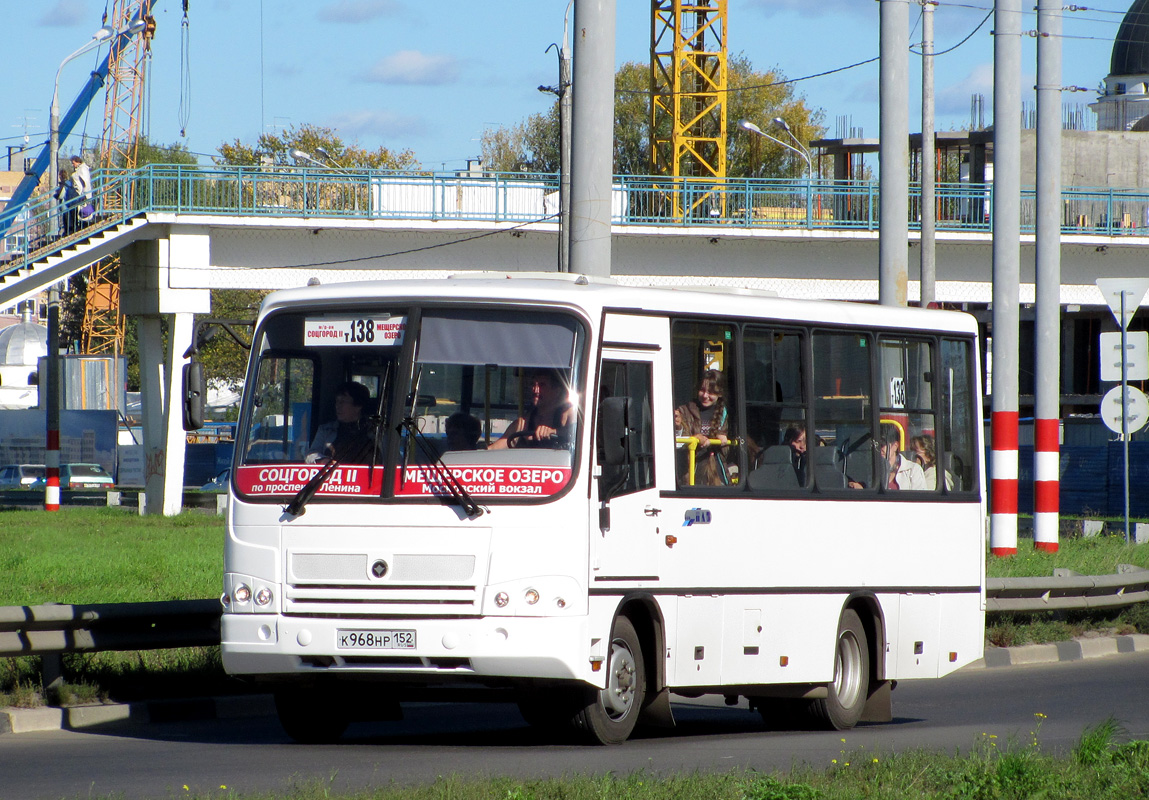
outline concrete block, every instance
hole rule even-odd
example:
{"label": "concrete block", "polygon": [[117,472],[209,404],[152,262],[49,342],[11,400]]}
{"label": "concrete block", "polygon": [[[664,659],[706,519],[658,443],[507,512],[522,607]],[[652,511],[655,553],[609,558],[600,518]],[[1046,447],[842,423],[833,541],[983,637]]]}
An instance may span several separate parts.
{"label": "concrete block", "polygon": [[1036,644],[1010,648],[1010,663],[1014,665],[1051,663],[1061,660],[1057,644]]}
{"label": "concrete block", "polygon": [[1142,544],[1149,543],[1149,523],[1135,523],[1134,530],[1135,544]]}
{"label": "concrete block", "polygon": [[1076,639],[1067,641],[1054,643],[1057,653],[1056,661],[1076,661],[1083,659],[1083,654],[1081,644]]}
{"label": "concrete block", "polygon": [[1099,536],[1104,532],[1105,523],[1103,520],[1083,519],[1081,525],[1082,538],[1091,538]]}
{"label": "concrete block", "polygon": [[146,707],[133,708],[131,704],[108,704],[91,706],[78,706],[65,709],[67,727],[73,729],[105,724],[123,722],[148,722]]}
{"label": "concrete block", "polygon": [[8,708],[0,713],[0,733],[22,733],[39,731],[60,730],[62,721],[62,709],[50,707],[38,708]]}
{"label": "concrete block", "polygon": [[1116,645],[1118,653],[1144,652],[1149,650],[1149,635],[1141,634],[1130,634],[1116,637]]}
{"label": "concrete block", "polygon": [[984,666],[988,668],[1011,666],[1011,648],[1001,647],[985,647],[983,657]]}
{"label": "concrete block", "polygon": [[1109,636],[1077,640],[1080,646],[1081,657],[1086,659],[1110,656],[1118,653],[1116,638]]}

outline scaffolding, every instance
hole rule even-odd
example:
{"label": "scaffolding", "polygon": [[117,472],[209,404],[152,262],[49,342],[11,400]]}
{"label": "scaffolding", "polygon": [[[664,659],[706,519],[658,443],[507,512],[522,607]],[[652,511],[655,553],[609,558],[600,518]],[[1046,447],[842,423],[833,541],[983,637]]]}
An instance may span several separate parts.
{"label": "scaffolding", "polygon": [[673,216],[725,216],[726,143],[727,139],[726,101],[728,70],[726,38],[727,0],[704,0],[692,3],[681,0],[652,0],[651,57],[651,94],[650,145],[652,173],[686,179],[714,179],[710,190],[673,193]]}

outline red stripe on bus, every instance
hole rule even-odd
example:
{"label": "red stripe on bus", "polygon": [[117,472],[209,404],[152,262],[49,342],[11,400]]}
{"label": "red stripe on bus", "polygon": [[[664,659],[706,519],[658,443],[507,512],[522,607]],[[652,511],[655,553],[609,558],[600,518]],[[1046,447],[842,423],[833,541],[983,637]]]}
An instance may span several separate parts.
{"label": "red stripe on bus", "polygon": [[1058,419],[1036,419],[1034,425],[1034,444],[1036,452],[1058,452],[1059,448],[1058,438],[1060,424]]}

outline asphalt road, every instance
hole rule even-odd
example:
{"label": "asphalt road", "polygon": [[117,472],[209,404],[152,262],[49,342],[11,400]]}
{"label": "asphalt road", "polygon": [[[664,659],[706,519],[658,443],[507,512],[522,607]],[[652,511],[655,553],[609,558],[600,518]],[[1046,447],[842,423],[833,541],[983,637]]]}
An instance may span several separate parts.
{"label": "asphalt road", "polygon": [[766,730],[758,716],[743,709],[691,704],[676,704],[677,729],[604,748],[547,743],[525,725],[512,705],[407,704],[403,721],[352,726],[341,745],[305,746],[290,743],[272,717],[107,727],[0,736],[0,799],[95,797],[154,798],[185,794],[184,785],[197,792],[273,792],[303,783],[329,783],[334,790],[400,783],[430,782],[440,775],[494,775],[526,778],[646,770],[656,775],[749,768],[761,770],[785,769],[797,761],[820,765],[858,749],[877,754],[921,747],[949,752],[970,747],[985,734],[995,734],[1001,742],[1029,743],[1041,712],[1040,741],[1045,752],[1071,749],[1083,729],[1112,715],[1122,724],[1127,738],[1149,739],[1149,652],[1071,663],[965,671],[938,681],[904,682],[894,691],[894,722],[863,726],[846,733]]}

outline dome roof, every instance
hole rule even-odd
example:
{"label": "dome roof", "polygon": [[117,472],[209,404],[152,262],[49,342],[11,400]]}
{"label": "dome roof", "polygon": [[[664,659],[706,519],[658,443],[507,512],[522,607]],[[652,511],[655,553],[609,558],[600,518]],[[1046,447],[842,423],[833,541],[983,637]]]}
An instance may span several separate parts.
{"label": "dome roof", "polygon": [[1149,74],[1149,0],[1135,0],[1125,15],[1117,33],[1112,52],[1110,71],[1110,76]]}
{"label": "dome roof", "polygon": [[36,366],[38,357],[47,355],[48,350],[47,346],[48,332],[45,327],[26,320],[0,329],[0,366]]}

